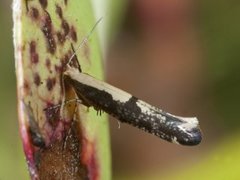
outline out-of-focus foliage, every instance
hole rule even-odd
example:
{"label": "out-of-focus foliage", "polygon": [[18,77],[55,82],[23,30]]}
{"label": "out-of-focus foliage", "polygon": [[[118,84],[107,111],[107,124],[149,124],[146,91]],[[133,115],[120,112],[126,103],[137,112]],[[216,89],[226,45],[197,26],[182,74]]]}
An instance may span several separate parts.
{"label": "out-of-focus foliage", "polygon": [[239,179],[240,175],[239,167],[240,155],[239,148],[240,150],[240,143],[238,140],[239,134],[236,134],[230,138],[225,139],[222,143],[215,147],[210,150],[210,153],[203,158],[201,163],[195,166],[189,165],[185,168],[175,171],[174,175],[170,169],[165,172],[164,174],[160,174],[156,171],[140,177],[136,175],[137,176],[128,176],[124,175],[116,179],[119,180],[123,179],[128,180],[144,180],[146,179],[157,180],[161,179],[166,180],[235,180]]}
{"label": "out-of-focus foliage", "polygon": [[202,15],[202,24],[199,24],[203,30],[203,40],[207,40],[204,43],[204,47],[207,53],[207,62],[209,65],[208,73],[207,76],[213,89],[212,93],[215,102],[216,110],[221,118],[217,120],[217,122],[222,121],[223,127],[236,128],[240,128],[239,117],[239,105],[238,107],[240,96],[240,60],[239,62],[240,56],[239,50],[240,44],[240,23],[239,25],[240,10],[239,1],[232,1],[222,0],[218,1],[214,1],[202,1],[202,7],[201,5]]}
{"label": "out-of-focus foliage", "polygon": [[222,143],[213,148],[209,154],[205,156],[200,164],[195,166],[192,166],[180,172],[178,172],[170,178],[164,178],[162,179],[171,180],[188,180],[192,179],[197,180],[235,180],[239,179],[240,175],[239,167],[240,155],[240,141],[239,143],[238,139],[240,136],[240,134],[236,134],[233,136],[228,137],[223,143]]}
{"label": "out-of-focus foliage", "polygon": [[127,2],[126,0],[122,0],[120,1],[109,1],[109,9],[107,9],[107,17],[109,22],[107,27],[108,35],[107,39],[112,40],[118,31],[117,29],[120,27],[122,22],[124,18],[124,16],[127,10]]}
{"label": "out-of-focus foliage", "polygon": [[[240,178],[239,167],[240,153],[239,149],[240,145],[238,141],[240,135],[235,132],[239,130],[240,125],[238,109],[239,109],[240,89],[240,55],[239,51],[240,43],[240,23],[239,25],[240,9],[239,2],[235,1],[220,0],[220,1],[206,1],[198,1],[199,17],[198,21],[196,21],[196,26],[201,35],[199,42],[203,49],[205,69],[204,70],[208,86],[206,90],[206,100],[210,102],[214,107],[215,112],[212,113],[217,115],[209,123],[211,127],[204,127],[203,134],[211,129],[216,129],[220,127],[223,131],[217,133],[216,139],[224,137],[224,141],[220,143],[218,141],[212,142],[212,146],[208,145],[200,160],[196,163],[184,162],[189,165],[182,167],[177,167],[178,170],[174,171],[175,167],[166,171],[166,174],[159,173],[155,170],[151,171],[145,176],[139,177],[136,172],[133,176],[131,175],[122,174],[118,179],[161,179],[182,180],[195,179],[214,180],[225,179],[234,180]],[[203,143],[211,138],[207,136],[207,135],[203,137]],[[207,113],[205,116],[209,116]],[[170,156],[168,153],[166,156]]]}

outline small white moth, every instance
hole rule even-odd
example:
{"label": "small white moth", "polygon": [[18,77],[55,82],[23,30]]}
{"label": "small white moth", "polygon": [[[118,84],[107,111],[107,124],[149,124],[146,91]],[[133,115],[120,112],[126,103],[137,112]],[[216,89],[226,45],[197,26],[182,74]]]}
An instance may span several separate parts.
{"label": "small white moth", "polygon": [[[97,110],[101,110],[117,118],[121,122],[129,124],[159,137],[170,142],[183,145],[196,145],[200,143],[202,138],[201,132],[198,121],[196,117],[188,118],[181,117],[173,115],[155,107],[135,97],[128,93],[102,81],[98,80],[91,76],[87,74],[80,72],[79,68],[71,67],[70,63],[77,52],[74,52],[66,66],[66,70],[64,73],[64,77],[67,83],[72,85],[78,97],[84,105],[89,106],[87,107],[93,106]],[[101,19],[99,19],[92,29],[90,33],[86,36],[78,47],[77,50],[83,46],[87,41],[95,28]]]}
{"label": "small white moth", "polygon": [[198,121],[196,117],[191,118],[187,118],[175,116],[165,112],[153,106],[152,106],[128,93],[102,81],[98,80],[91,76],[80,72],[78,69],[68,66],[64,74],[68,81],[73,87],[79,99],[83,101],[81,102],[88,107],[93,106],[97,110],[101,110],[117,118],[121,122],[130,124],[152,134],[153,134],[165,140],[175,143],[185,145],[198,145],[201,141],[201,132],[199,128]]}

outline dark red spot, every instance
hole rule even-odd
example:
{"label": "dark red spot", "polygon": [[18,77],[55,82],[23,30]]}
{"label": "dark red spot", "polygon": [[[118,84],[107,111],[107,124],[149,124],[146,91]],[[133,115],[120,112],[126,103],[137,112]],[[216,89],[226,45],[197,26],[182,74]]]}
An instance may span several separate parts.
{"label": "dark red spot", "polygon": [[29,91],[30,87],[29,89],[29,83],[26,81],[24,81],[24,85],[23,86],[25,91]]}
{"label": "dark red spot", "polygon": [[55,65],[55,71],[59,73],[61,73],[63,70],[63,66],[61,65],[57,66],[59,65]]}
{"label": "dark red spot", "polygon": [[56,6],[56,12],[62,20],[63,17],[62,12],[62,11],[61,7],[57,5]]}
{"label": "dark red spot", "polygon": [[41,81],[40,77],[38,73],[37,72],[34,76],[34,84],[35,82],[36,86],[39,86],[41,82]]}
{"label": "dark red spot", "polygon": [[47,0],[39,0],[39,2],[44,9],[46,8],[48,4]]}
{"label": "dark red spot", "polygon": [[62,24],[61,24],[64,31],[64,34],[65,36],[68,35],[68,34],[70,30],[69,26],[66,20],[62,20]]}
{"label": "dark red spot", "polygon": [[64,64],[68,63],[69,60],[72,54],[72,53],[69,49],[68,53],[67,53],[60,58],[61,63]]}
{"label": "dark red spot", "polygon": [[39,57],[37,53],[33,54],[31,56],[31,62],[35,64],[37,64],[39,61]]}
{"label": "dark red spot", "polygon": [[46,15],[44,19],[43,25],[42,27],[42,31],[45,36],[45,37],[47,41],[47,47],[48,51],[52,54],[55,53],[56,49],[56,43],[53,36],[52,29],[52,23],[51,18],[48,12],[46,11],[45,10]]}
{"label": "dark red spot", "polygon": [[39,62],[39,57],[36,51],[36,42],[35,41],[31,41],[30,44],[30,56],[31,62],[35,64]]}
{"label": "dark red spot", "polygon": [[46,65],[49,70],[51,66],[51,64],[50,59],[48,57],[46,60]]}
{"label": "dark red spot", "polygon": [[35,54],[36,50],[36,42],[35,41],[31,41],[30,44],[30,52],[33,53],[34,52]]}
{"label": "dark red spot", "polygon": [[77,36],[75,28],[72,26],[71,25],[70,35],[73,41],[76,42],[77,42]]}
{"label": "dark red spot", "polygon": [[48,90],[51,91],[56,83],[56,79],[54,78],[48,78],[47,80],[47,84],[46,85]]}
{"label": "dark red spot", "polygon": [[51,63],[49,59],[47,57],[46,62],[46,66],[50,73],[52,73],[51,67]]}
{"label": "dark red spot", "polygon": [[45,23],[49,26],[51,27],[52,23],[52,21],[50,15],[46,10],[45,12],[46,14],[45,19]]}
{"label": "dark red spot", "polygon": [[63,44],[65,40],[66,40],[64,35],[60,32],[57,32],[58,43],[59,42],[61,44]]}
{"label": "dark red spot", "polygon": [[71,53],[69,54],[70,53],[66,54],[65,53],[63,63],[66,64],[68,62],[71,55]]}
{"label": "dark red spot", "polygon": [[39,12],[37,8],[32,7],[31,10],[31,17],[34,19],[38,19],[39,15]]}

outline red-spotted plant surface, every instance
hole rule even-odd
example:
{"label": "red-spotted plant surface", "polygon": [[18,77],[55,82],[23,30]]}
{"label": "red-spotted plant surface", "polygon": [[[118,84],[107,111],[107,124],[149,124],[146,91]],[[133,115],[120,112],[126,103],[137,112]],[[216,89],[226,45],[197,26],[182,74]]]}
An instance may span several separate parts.
{"label": "red-spotted plant surface", "polygon": [[[89,1],[69,0],[14,0],[13,5],[15,57],[17,81],[18,105],[19,124],[21,136],[31,179],[110,179],[110,158],[108,132],[108,124],[104,115],[100,117],[94,109],[89,109],[75,102],[64,104],[61,106],[55,106],[61,104],[66,99],[74,99],[76,96],[72,88],[63,79],[63,74],[65,69],[65,65],[76,48],[91,29],[94,24],[93,12]],[[95,32],[88,41],[77,53],[75,60],[79,61],[82,71],[100,78],[102,77],[102,69],[100,49]]]}

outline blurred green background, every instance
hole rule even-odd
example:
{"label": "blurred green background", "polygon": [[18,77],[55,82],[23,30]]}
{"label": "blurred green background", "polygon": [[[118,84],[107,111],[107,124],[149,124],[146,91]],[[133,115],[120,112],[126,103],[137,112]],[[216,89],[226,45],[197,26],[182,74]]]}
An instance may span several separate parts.
{"label": "blurred green background", "polygon": [[12,27],[12,22],[11,1],[1,1],[0,4],[0,40],[0,83],[1,81],[0,90],[0,100],[1,98],[0,109],[1,118],[0,127],[0,175],[0,179],[4,180],[11,179],[27,179],[28,175],[26,171],[27,169],[25,161],[23,154],[21,143],[18,130],[17,112],[16,101],[17,103],[16,92],[16,84],[14,58],[13,50]]}
{"label": "blurred green background", "polygon": [[[239,129],[240,123],[238,110],[240,86],[239,80],[240,68],[239,54],[240,40],[240,4],[236,1],[219,0],[207,1],[196,1],[184,0],[180,1],[156,0],[112,1],[106,7],[108,12],[106,16],[110,19],[108,25],[105,68],[107,81],[130,92],[148,102],[175,114],[183,116],[197,116],[204,134],[203,141],[198,147],[181,147],[164,142],[153,136],[146,134],[141,131],[123,124],[119,130],[116,121],[111,120],[111,133],[113,168],[113,179],[172,179],[176,180],[195,179],[235,180],[240,179],[239,163],[240,159],[240,136]],[[0,66],[1,70],[0,81],[0,111],[1,115],[0,128],[0,179],[28,179],[28,174],[22,150],[18,131],[16,101],[16,82],[14,64],[12,32],[12,22],[11,1],[3,0],[0,3]]]}

